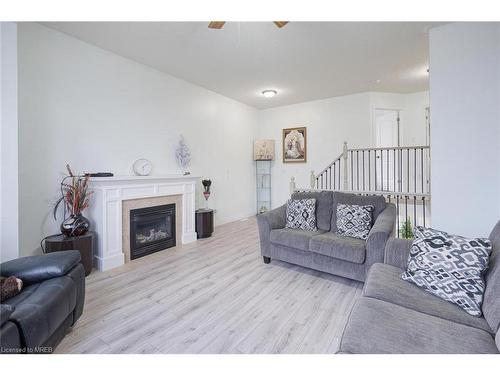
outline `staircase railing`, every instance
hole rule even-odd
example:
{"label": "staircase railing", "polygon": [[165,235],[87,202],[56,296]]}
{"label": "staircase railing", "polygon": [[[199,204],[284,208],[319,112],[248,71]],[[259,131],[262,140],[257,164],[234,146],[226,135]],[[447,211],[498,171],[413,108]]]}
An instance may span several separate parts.
{"label": "staircase railing", "polygon": [[361,148],[349,149],[344,141],[343,153],[318,174],[311,173],[311,190],[336,190],[365,195],[382,195],[390,202],[396,203],[397,211],[397,234],[405,238],[405,229],[415,225],[421,225],[425,226],[430,224],[430,146],[417,146],[374,148]]}

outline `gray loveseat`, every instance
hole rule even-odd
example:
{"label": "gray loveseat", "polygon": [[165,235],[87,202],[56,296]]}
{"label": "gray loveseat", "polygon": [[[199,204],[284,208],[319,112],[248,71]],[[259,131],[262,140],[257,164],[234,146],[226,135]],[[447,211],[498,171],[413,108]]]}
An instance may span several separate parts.
{"label": "gray loveseat", "polygon": [[459,307],[422,290],[414,285],[401,279],[400,275],[405,267],[411,245],[410,241],[399,239],[390,239],[387,244],[384,264],[375,264],[371,268],[364,286],[363,295],[357,302],[351,313],[341,341],[340,352],[347,353],[404,353],[408,354],[423,353],[499,353],[500,347],[500,220],[491,233],[490,238],[493,244],[493,249],[485,279],[486,287],[482,309],[483,317],[473,317]]}
{"label": "gray loveseat", "polygon": [[[272,259],[276,259],[352,279],[362,281],[371,265],[378,262],[383,262],[385,245],[394,230],[396,211],[395,205],[386,202],[382,196],[363,196],[346,193],[327,191],[317,192],[297,192],[292,195],[292,199],[316,198],[316,207],[317,231],[308,231],[285,228],[286,222],[286,205],[257,216],[259,229],[261,252],[265,263],[269,263]],[[374,205],[373,220],[374,224],[366,241],[360,239],[336,236],[336,208],[338,203],[364,205]]]}

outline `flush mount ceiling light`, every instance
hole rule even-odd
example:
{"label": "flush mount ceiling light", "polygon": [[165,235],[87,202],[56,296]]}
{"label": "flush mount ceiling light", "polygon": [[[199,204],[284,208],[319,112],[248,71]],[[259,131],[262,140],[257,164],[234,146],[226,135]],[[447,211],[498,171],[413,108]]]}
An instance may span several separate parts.
{"label": "flush mount ceiling light", "polygon": [[262,90],[262,95],[267,98],[271,98],[275,96],[276,94],[277,96],[277,91],[275,90],[264,90],[263,92]]}
{"label": "flush mount ceiling light", "polygon": [[[222,29],[224,25],[227,22],[223,21],[213,21],[209,23],[208,28],[213,29]],[[283,27],[289,22],[287,21],[273,21],[273,22],[276,26],[277,27],[281,29]]]}

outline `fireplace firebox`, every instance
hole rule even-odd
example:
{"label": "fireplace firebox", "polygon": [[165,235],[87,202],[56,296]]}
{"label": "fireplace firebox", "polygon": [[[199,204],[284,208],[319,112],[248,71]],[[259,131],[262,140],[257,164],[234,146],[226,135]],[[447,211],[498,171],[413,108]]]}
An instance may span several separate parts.
{"label": "fireplace firebox", "polygon": [[130,259],[132,260],[172,247],[176,245],[175,204],[163,205],[130,210]]}

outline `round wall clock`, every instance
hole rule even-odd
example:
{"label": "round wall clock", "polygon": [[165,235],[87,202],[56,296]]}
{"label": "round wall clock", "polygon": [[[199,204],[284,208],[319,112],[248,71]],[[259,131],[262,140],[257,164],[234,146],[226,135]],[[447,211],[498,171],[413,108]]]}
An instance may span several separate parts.
{"label": "round wall clock", "polygon": [[152,164],[149,160],[141,158],[142,159],[137,159],[133,164],[133,170],[136,175],[142,176],[146,176],[150,174],[152,170]]}

